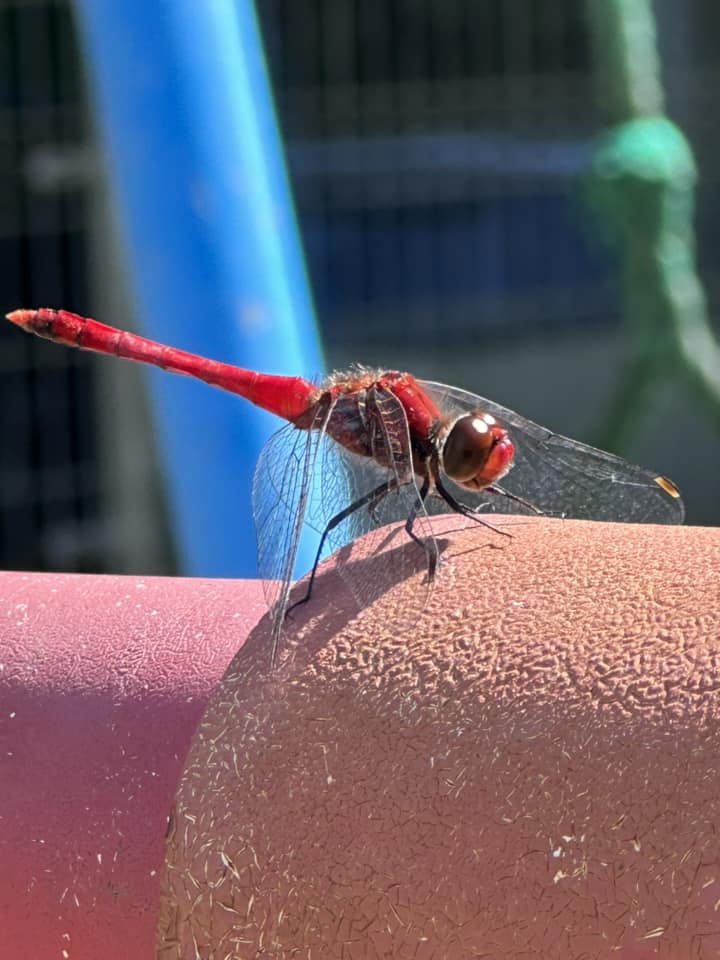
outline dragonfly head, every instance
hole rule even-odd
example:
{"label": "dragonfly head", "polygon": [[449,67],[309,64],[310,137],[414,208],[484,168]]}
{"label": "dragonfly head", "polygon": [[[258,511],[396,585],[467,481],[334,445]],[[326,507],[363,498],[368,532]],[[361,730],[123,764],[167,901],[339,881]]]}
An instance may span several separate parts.
{"label": "dragonfly head", "polygon": [[440,452],[442,468],[449,478],[464,488],[475,491],[481,491],[502,478],[510,469],[513,462],[514,448],[506,430],[498,425],[492,415],[478,411],[460,417],[450,426]]}

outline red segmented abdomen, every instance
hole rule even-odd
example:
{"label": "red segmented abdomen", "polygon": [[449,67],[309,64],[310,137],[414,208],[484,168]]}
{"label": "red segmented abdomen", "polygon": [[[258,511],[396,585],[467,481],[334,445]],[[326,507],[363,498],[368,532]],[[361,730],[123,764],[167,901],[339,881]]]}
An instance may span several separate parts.
{"label": "red segmented abdomen", "polygon": [[107,354],[155,366],[173,373],[189,376],[243,397],[255,405],[287,420],[295,420],[313,405],[318,395],[317,387],[302,378],[278,376],[259,373],[204,358],[191,353],[173,348],[66,311],[42,308],[35,310],[19,310],[8,315],[8,319],[25,330],[41,337],[83,350]]}

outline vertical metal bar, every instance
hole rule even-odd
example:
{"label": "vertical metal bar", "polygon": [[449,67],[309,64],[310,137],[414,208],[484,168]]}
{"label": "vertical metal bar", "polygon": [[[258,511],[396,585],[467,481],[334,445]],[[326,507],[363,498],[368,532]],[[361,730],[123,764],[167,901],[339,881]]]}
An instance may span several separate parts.
{"label": "vertical metal bar", "polygon": [[[124,0],[116,5],[76,0],[92,94],[141,324],[146,335],[241,366],[277,373],[309,375],[320,373],[322,361],[256,18],[251,0]],[[249,509],[251,475],[260,447],[277,421],[238,400],[177,378],[154,374],[152,384],[171,511],[183,571],[206,575],[251,575],[254,571],[254,536]]]}

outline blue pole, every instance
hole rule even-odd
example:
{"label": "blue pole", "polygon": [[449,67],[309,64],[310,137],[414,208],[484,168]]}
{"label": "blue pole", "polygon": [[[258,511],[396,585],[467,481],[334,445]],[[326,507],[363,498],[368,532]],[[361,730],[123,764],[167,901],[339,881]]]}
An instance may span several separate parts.
{"label": "blue pole", "polygon": [[[120,3],[76,0],[90,86],[143,334],[182,348],[262,372],[314,376],[322,370],[322,361],[254,6],[250,0],[124,0]],[[250,487],[253,468],[263,441],[282,423],[245,402],[198,384],[155,371],[151,374],[159,441],[165,467],[168,497],[182,569],[191,575],[250,576],[255,574],[255,542],[250,509]],[[297,564],[301,570],[310,565],[308,555]]]}

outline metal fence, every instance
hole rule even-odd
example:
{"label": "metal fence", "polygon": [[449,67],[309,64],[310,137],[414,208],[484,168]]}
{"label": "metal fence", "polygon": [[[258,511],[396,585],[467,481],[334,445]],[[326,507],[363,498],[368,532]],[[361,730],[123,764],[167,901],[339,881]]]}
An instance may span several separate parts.
{"label": "metal fence", "polygon": [[[491,337],[496,342],[613,328],[619,313],[607,254],[588,230],[578,186],[599,121],[593,105],[584,5],[564,0],[257,0],[322,329],[331,357],[340,363],[385,351],[389,361],[412,344],[417,351],[460,350]],[[39,569],[172,570],[172,556],[155,482],[151,440],[128,445],[128,435],[149,433],[148,418],[128,387],[103,401],[92,360],[20,337],[7,325],[0,325],[0,565]],[[103,217],[106,201],[87,113],[71,5],[60,0],[1,0],[0,5],[0,173],[0,293],[3,307],[49,304],[88,312],[116,294],[107,285],[122,284],[122,271],[113,264]],[[697,0],[683,8],[684,47],[671,50],[669,84],[702,160],[712,156],[717,133],[705,83],[718,68],[701,30],[714,8]],[[706,275],[714,292],[717,188],[710,170],[701,193],[700,237]],[[703,52],[692,80],[686,73],[690,48]],[[131,451],[133,456],[109,455],[108,449]],[[125,396],[127,415],[117,415]]]}

